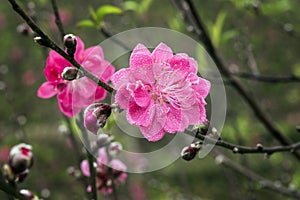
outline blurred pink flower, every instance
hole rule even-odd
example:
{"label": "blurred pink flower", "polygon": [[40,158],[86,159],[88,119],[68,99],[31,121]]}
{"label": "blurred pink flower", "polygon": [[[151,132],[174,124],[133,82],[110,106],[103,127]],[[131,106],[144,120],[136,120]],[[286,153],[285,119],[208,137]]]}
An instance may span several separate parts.
{"label": "blurred pink flower", "polygon": [[[127,175],[125,172],[127,168],[121,161],[117,159],[113,159],[109,162],[107,156],[105,147],[98,149],[97,165],[96,168],[96,188],[102,192],[102,194],[108,194],[112,193],[112,188],[111,181],[108,170],[108,166],[112,167],[113,178],[114,176],[114,181],[116,185],[119,185],[125,182]],[[81,163],[81,170],[84,176],[90,177],[90,173],[89,164],[87,160],[83,160]],[[91,190],[90,186],[86,190]]]}
{"label": "blurred pink flower", "polygon": [[[58,102],[60,110],[68,117],[72,117],[80,112],[81,109],[86,107],[95,101],[104,99],[106,95],[106,91],[87,77],[80,77],[72,81],[63,80],[62,73],[65,67],[72,66],[69,62],[53,50],[51,50],[46,62],[46,67],[44,71],[47,81],[41,85],[37,93],[38,97],[43,98],[49,98],[57,95]],[[84,68],[104,82],[108,82],[111,76],[114,72],[114,67],[109,62],[104,59],[104,55],[101,46],[94,46],[84,50],[84,45],[81,39],[77,36],[77,48],[74,57],[76,61],[84,67]]]}
{"label": "blurred pink flower", "polygon": [[184,131],[190,125],[200,123],[206,121],[206,114],[205,107],[206,103],[204,99],[208,94],[210,89],[210,82],[197,76],[197,62],[186,54],[182,53],[173,55],[172,50],[165,43],[160,43],[152,53],[142,44],[138,44],[133,51],[130,58],[130,67],[125,69],[121,69],[112,76],[112,82],[117,91],[115,99],[121,108],[127,110],[127,120],[133,125],[139,126],[144,137],[150,141],[155,141],[159,140],[164,136],[166,132],[175,133],[178,131]]}
{"label": "blurred pink flower", "polygon": [[22,76],[22,81],[25,85],[29,86],[33,85],[36,81],[36,76],[34,71],[32,70],[27,70]]}
{"label": "blurred pink flower", "polygon": [[[70,11],[62,9],[59,9],[60,19],[62,24],[64,25],[68,25],[70,23],[71,19],[71,15]],[[57,27],[55,21],[55,15],[53,14],[51,14],[50,19],[50,28],[54,30],[57,30]]]}

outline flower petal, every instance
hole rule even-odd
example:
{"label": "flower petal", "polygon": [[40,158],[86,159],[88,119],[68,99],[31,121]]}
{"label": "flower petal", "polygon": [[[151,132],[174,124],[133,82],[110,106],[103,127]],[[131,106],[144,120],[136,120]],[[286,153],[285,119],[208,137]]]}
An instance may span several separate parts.
{"label": "flower petal", "polygon": [[152,98],[149,93],[150,89],[150,88],[147,84],[146,86],[142,86],[134,90],[133,97],[136,104],[141,107],[145,107],[148,106]]}
{"label": "flower petal", "polygon": [[179,131],[184,131],[188,126],[189,122],[186,116],[184,114],[183,116],[182,110],[172,109],[168,112],[167,117],[166,124],[165,122],[164,130],[165,130],[170,133],[175,133]]}
{"label": "flower petal", "polygon": [[138,105],[136,103],[134,99],[135,98],[131,98],[129,102],[129,106],[127,114],[127,118],[128,122],[134,125],[141,126],[149,126],[153,122],[153,118],[155,113],[155,110],[151,108],[153,107],[150,105],[146,107],[141,107]]}
{"label": "flower petal", "polygon": [[117,92],[115,96],[115,100],[120,107],[120,108],[124,109],[128,109],[129,105],[129,100],[131,97],[130,93],[127,89],[127,86],[125,85],[123,85]]}
{"label": "flower petal", "polygon": [[162,107],[160,105],[154,104],[151,108],[150,112],[151,114],[152,123],[148,126],[147,127],[141,126],[140,129],[145,138],[149,140],[150,141],[156,141],[162,138],[164,135],[165,134],[164,127],[166,120],[166,110]]}
{"label": "flower petal", "polygon": [[203,97],[201,98],[206,98],[206,97],[208,94],[210,90],[211,85],[209,81],[205,79],[201,78],[198,78],[198,82],[197,84],[193,84],[193,86],[192,86],[196,93],[198,98]]}
{"label": "flower petal", "polygon": [[84,49],[84,45],[83,41],[79,38],[81,37],[76,36],[77,43],[76,47],[76,51],[74,55],[75,60],[79,62],[80,64],[81,62],[84,58],[83,55]]}
{"label": "flower petal", "polygon": [[133,48],[132,55],[139,54],[149,55],[150,57],[151,53],[150,52],[143,44],[139,43],[139,45],[138,43],[134,49]]}
{"label": "flower petal", "polygon": [[114,159],[110,161],[110,167],[114,169],[115,170],[125,172],[127,169],[126,165],[124,163],[117,159]]}
{"label": "flower petal", "polygon": [[84,175],[88,177],[90,176],[90,173],[89,164],[87,160],[83,160],[80,165],[81,170],[83,174]]}
{"label": "flower petal", "polygon": [[168,60],[172,58],[173,54],[171,48],[166,45],[167,44],[161,43],[154,49],[154,50],[151,55],[155,64],[156,63],[162,64],[166,62],[168,62]]}
{"label": "flower petal", "polygon": [[56,84],[54,83],[48,82],[44,82],[46,83],[43,83],[40,87],[37,92],[37,96],[41,98],[50,98],[57,94]]}
{"label": "flower petal", "polygon": [[118,89],[124,84],[127,84],[129,82],[129,78],[131,74],[130,73],[130,69],[126,68],[123,68],[112,75],[111,80],[115,88]]}

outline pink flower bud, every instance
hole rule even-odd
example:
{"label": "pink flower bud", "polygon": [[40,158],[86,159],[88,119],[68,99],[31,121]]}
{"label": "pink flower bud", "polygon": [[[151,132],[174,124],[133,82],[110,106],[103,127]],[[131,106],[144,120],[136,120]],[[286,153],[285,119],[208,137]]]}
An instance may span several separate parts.
{"label": "pink flower bud", "polygon": [[72,34],[66,34],[63,39],[65,47],[68,48],[76,48],[77,40],[76,41],[76,36]]}
{"label": "pink flower bud", "polygon": [[103,128],[105,125],[107,120],[111,113],[111,106],[107,104],[103,104],[97,103],[91,105],[85,110],[84,117],[84,124],[85,128],[94,134],[97,134],[99,128]]}
{"label": "pink flower bud", "polygon": [[62,77],[66,80],[71,81],[77,78],[78,70],[77,68],[73,67],[65,67],[62,73]]}
{"label": "pink flower bud", "polygon": [[114,157],[115,156],[122,151],[122,145],[118,142],[113,142],[109,145],[108,150],[108,154],[109,152],[110,156]]}
{"label": "pink flower bud", "polygon": [[201,144],[203,143],[199,142],[196,142],[194,143],[190,144],[192,145],[187,146],[182,149],[181,156],[184,160],[188,161],[193,160],[201,148]]}
{"label": "pink flower bud", "polygon": [[74,55],[76,51],[77,40],[75,35],[71,34],[66,34],[68,35],[65,35],[63,40],[64,42],[64,44],[67,49],[67,53],[72,56],[74,56]]}
{"label": "pink flower bud", "polygon": [[8,163],[13,172],[13,173],[18,174],[24,172],[25,170],[30,168],[33,164],[33,155],[31,151],[32,149],[31,145],[30,145],[22,143],[13,147],[12,148],[9,155],[9,159]]}

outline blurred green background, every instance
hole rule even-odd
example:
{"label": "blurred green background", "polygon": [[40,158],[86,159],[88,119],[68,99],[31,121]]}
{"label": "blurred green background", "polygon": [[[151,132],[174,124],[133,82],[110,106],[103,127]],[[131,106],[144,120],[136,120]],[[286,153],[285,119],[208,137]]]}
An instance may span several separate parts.
{"label": "blurred green background", "polygon": [[[19,185],[20,188],[28,188],[45,199],[84,199],[85,195],[83,186],[67,173],[67,168],[73,166],[78,169],[77,159],[66,136],[59,131],[59,127],[64,119],[57,106],[56,98],[41,100],[36,95],[37,89],[45,79],[43,72],[48,50],[33,42],[33,36],[24,33],[23,21],[11,8],[8,1],[2,1],[0,8],[0,146],[1,165],[5,162],[5,150],[20,142],[24,132],[35,154],[35,163],[27,180]],[[228,67],[233,71],[237,71],[279,76],[293,74],[300,76],[300,15],[299,10],[300,4],[299,0],[214,0],[212,1],[194,1],[197,9],[206,25],[215,46]],[[220,165],[216,165],[212,155],[202,159],[195,159],[189,163],[180,159],[168,167],[155,172],[143,174],[129,174],[126,184],[118,188],[120,199],[283,199],[287,198],[277,193],[262,189],[259,184],[251,181],[231,170]],[[296,142],[300,140],[300,134],[295,127],[300,124],[300,96],[299,83],[265,83],[242,79],[242,83],[248,88],[265,112],[289,138]],[[136,0],[139,9],[125,12],[121,15],[108,15],[104,17],[105,26],[112,34],[138,27],[162,27],[174,29],[195,38],[190,25],[186,24],[175,5],[170,1],[148,0]],[[232,87],[226,85],[227,105],[227,116],[222,135],[223,140],[242,145],[255,146],[258,142],[268,146],[278,145],[277,141],[266,131],[240,96]],[[263,155],[237,155],[227,150],[218,148],[224,154],[268,179],[279,182],[288,187],[293,187],[300,190],[300,170],[298,161],[289,153],[274,154],[267,158]],[[58,3],[66,32],[80,35],[87,47],[98,44],[106,38],[102,33],[94,28],[78,27],[77,23],[82,20],[90,19],[90,8],[96,9],[105,4],[111,4],[124,9],[122,0],[95,0],[83,1],[77,0],[69,1],[63,0]],[[59,43],[59,34],[54,22],[50,1],[42,0],[22,1],[22,6],[32,13],[40,27]],[[115,63],[117,69],[125,66],[121,63]],[[0,200],[7,197],[0,191]],[[33,2],[36,6],[30,11],[29,7]],[[127,143],[122,143],[125,150]],[[80,139],[76,138],[81,147]],[[141,144],[147,143],[144,139]],[[153,144],[153,149],[158,144]]]}

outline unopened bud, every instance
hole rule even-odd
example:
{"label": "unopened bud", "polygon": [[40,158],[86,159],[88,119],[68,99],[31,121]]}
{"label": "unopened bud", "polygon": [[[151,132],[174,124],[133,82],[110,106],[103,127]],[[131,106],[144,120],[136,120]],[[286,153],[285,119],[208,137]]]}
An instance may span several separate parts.
{"label": "unopened bud", "polygon": [[77,42],[76,36],[72,34],[67,34],[66,36],[65,34],[63,41],[64,41],[64,45],[67,49],[67,53],[72,56],[75,54]]}
{"label": "unopened bud", "polygon": [[26,189],[22,189],[19,191],[21,195],[25,197],[26,199],[31,200],[39,200],[39,198],[30,191]]}
{"label": "unopened bud", "polygon": [[103,128],[105,125],[107,120],[111,113],[111,109],[110,105],[107,104],[103,104],[98,103],[90,105],[85,111],[84,114],[84,124],[85,128],[94,134],[97,134],[99,128]]}
{"label": "unopened bud", "polygon": [[109,155],[113,157],[119,154],[120,152],[121,150],[122,152],[122,145],[118,142],[113,142],[109,145],[108,149],[108,153],[111,154]]}
{"label": "unopened bud", "polygon": [[112,141],[113,137],[107,134],[103,133],[101,134],[99,134],[99,135],[96,142],[97,142],[97,147],[99,148],[103,147],[107,145]]}
{"label": "unopened bud", "polygon": [[17,32],[25,36],[28,36],[33,34],[34,33],[30,27],[25,23],[21,23],[23,24],[19,24],[17,27]]}
{"label": "unopened bud", "polygon": [[48,47],[48,46],[44,40],[44,39],[38,36],[36,37],[34,37],[34,41],[40,45]]}
{"label": "unopened bud", "polygon": [[33,158],[32,149],[31,145],[30,145],[22,143],[21,144],[14,146],[11,150],[9,155],[9,159],[8,163],[11,168],[13,172],[13,173],[18,174],[24,172],[25,170],[30,168],[33,164]]}
{"label": "unopened bud", "polygon": [[263,149],[263,145],[259,143],[256,145],[256,147],[258,151],[262,151]]}
{"label": "unopened bud", "polygon": [[201,148],[202,143],[200,142],[195,142],[190,145],[183,148],[181,152],[181,156],[184,160],[188,161],[193,160]]}
{"label": "unopened bud", "polygon": [[239,151],[240,150],[236,147],[233,148],[233,153],[238,153]]}
{"label": "unopened bud", "polygon": [[78,70],[77,68],[73,67],[65,67],[62,73],[63,80],[64,79],[70,81],[71,81],[77,78]]}

